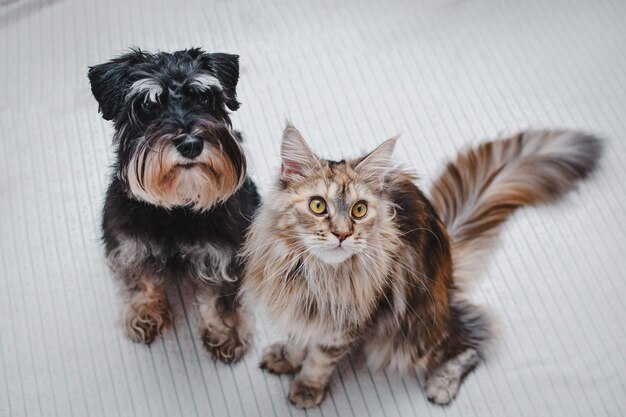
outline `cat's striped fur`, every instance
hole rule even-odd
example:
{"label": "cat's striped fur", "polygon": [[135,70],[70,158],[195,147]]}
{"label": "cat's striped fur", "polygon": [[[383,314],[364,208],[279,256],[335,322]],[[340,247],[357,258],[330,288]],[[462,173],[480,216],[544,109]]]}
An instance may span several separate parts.
{"label": "cat's striped fur", "polygon": [[459,155],[454,163],[449,163],[432,188],[430,197],[435,208],[445,224],[451,237],[455,279],[473,279],[481,266],[482,255],[491,248],[500,226],[514,210],[522,206],[553,202],[573,188],[577,179],[585,178],[594,168],[601,152],[601,142],[596,137],[576,131],[558,130],[520,132],[510,138],[484,143]]}
{"label": "cat's striped fur", "polygon": [[[511,138],[487,143],[463,153],[447,167],[432,188],[432,204],[415,185],[415,178],[408,172],[393,167],[391,159],[395,138],[386,142],[365,158],[336,162],[320,159],[312,153],[297,130],[288,126],[283,137],[281,178],[276,188],[265,200],[250,230],[244,253],[247,260],[244,288],[251,301],[261,303],[271,318],[290,335],[287,342],[274,344],[265,350],[261,366],[272,372],[296,374],[289,393],[290,400],[298,407],[310,407],[321,403],[336,363],[347,351],[361,345],[371,366],[393,367],[403,371],[417,369],[424,378],[428,399],[444,405],[455,397],[463,377],[478,364],[483,344],[490,336],[489,324],[482,312],[465,299],[455,283],[459,276],[471,274],[480,254],[491,240],[500,224],[519,206],[551,201],[573,187],[574,181],[585,176],[593,169],[600,154],[600,142],[591,136],[565,131],[522,132]],[[347,236],[345,261],[337,262],[325,252],[335,241],[333,236]],[[330,207],[326,216],[317,216],[307,210],[309,199],[322,196]],[[368,214],[362,220],[350,217],[348,208],[358,201],[367,201]]]}

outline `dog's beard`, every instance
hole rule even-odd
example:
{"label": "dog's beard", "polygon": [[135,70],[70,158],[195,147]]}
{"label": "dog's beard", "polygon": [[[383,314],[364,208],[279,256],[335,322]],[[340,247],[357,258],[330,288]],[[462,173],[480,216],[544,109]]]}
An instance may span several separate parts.
{"label": "dog's beard", "polygon": [[[200,136],[213,135],[214,140],[205,140],[202,153],[192,160],[185,158],[179,154],[173,143],[178,135],[168,134],[160,135],[156,141],[141,138],[142,145],[135,152],[129,162],[126,173],[130,192],[137,199],[169,209],[175,207],[187,206],[196,210],[206,210],[227,199],[238,189],[245,177],[245,159],[239,144],[226,127],[210,132],[197,130],[192,133]],[[219,140],[214,139],[216,134],[220,135]],[[149,142],[157,142],[150,147]]]}

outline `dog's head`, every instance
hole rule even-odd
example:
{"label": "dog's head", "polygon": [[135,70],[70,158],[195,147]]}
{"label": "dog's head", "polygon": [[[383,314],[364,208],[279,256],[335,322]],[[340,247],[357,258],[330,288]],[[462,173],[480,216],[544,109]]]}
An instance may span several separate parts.
{"label": "dog's head", "polygon": [[163,207],[189,206],[199,210],[207,209],[231,196],[241,184],[246,174],[246,161],[238,140],[232,132],[228,109],[233,111],[240,107],[235,95],[239,72],[238,56],[220,53],[206,53],[198,48],[174,52],[150,54],[136,49],[102,64],[90,67],[88,74],[92,90],[104,119],[113,121],[116,129],[114,140],[117,157],[116,170],[119,177],[134,198]]}

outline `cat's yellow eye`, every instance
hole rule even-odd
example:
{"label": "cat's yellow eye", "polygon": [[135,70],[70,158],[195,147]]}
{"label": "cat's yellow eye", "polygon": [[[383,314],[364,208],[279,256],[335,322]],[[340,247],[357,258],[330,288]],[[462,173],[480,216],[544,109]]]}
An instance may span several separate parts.
{"label": "cat's yellow eye", "polygon": [[357,219],[362,218],[366,215],[367,211],[367,203],[364,201],[360,201],[353,205],[351,212],[352,216]]}
{"label": "cat's yellow eye", "polygon": [[311,212],[317,215],[322,215],[326,213],[327,211],[326,203],[324,199],[320,197],[315,197],[310,200],[309,204],[309,208]]}

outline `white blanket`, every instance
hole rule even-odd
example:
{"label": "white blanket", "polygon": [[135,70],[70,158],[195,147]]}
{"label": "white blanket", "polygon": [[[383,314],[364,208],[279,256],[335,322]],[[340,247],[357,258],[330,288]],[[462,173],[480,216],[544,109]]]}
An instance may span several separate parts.
{"label": "white blanket", "polygon": [[197,339],[195,311],[185,288],[169,293],[177,315],[174,330],[148,348],[126,341],[115,323],[118,307],[116,287],[105,266],[99,236],[100,211],[111,158],[111,126],[100,118],[86,78],[88,65],[99,63],[130,46],[167,51],[192,46],[241,54],[240,108],[234,125],[245,134],[254,178],[265,192],[277,172],[279,140],[286,116],[299,127],[318,151],[327,157],[353,156],[398,133],[402,134],[396,156],[419,173],[426,188],[444,161],[465,145],[528,127],[568,127],[588,130],[606,137],[606,153],[599,172],[558,205],[520,211],[506,226],[483,277],[477,277],[473,298],[491,309],[499,333],[483,364],[468,377],[456,401],[446,409],[428,403],[415,378],[368,371],[357,356],[341,364],[323,406],[306,412],[310,416],[614,416],[626,414],[626,167],[626,3],[622,0],[476,0],[472,1],[396,0],[306,1],[269,0],[179,1],[151,0],[0,0],[0,416],[304,416],[285,400],[290,378],[269,375],[256,368],[261,348],[282,336],[265,320],[257,318],[258,342],[243,362],[231,367],[210,361]]}

